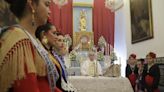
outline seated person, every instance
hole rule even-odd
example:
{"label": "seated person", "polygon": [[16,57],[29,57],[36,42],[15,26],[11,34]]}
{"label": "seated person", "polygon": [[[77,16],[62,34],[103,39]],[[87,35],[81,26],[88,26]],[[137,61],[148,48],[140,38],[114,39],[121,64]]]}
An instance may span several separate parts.
{"label": "seated person", "polygon": [[102,70],[101,66],[97,60],[96,62],[96,57],[95,52],[91,51],[88,53],[89,60],[88,58],[86,61],[85,60],[81,67],[81,74],[85,76],[98,76],[102,75]]}

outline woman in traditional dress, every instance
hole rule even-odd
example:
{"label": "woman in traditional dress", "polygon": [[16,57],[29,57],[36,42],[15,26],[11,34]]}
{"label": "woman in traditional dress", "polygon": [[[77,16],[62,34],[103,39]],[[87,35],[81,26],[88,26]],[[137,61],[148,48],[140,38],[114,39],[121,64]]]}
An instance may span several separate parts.
{"label": "woman in traditional dress", "polygon": [[[60,76],[58,81],[57,82],[57,87],[61,89],[62,91],[67,92],[72,92],[73,90],[69,84],[68,83],[67,77],[67,73],[65,65],[63,56],[67,53],[68,50],[66,49],[66,45],[64,36],[59,32],[56,30],[55,26],[50,23],[48,23],[39,27],[38,28],[36,32],[36,37],[39,38],[39,39],[47,50],[48,50],[52,57],[50,58],[52,58],[54,62],[57,67],[57,71],[58,70]],[[44,41],[48,40],[47,41],[47,42]]]}
{"label": "woman in traditional dress", "polygon": [[160,72],[159,67],[156,63],[155,65],[156,54],[154,52],[150,52],[150,54],[149,52],[146,58],[147,62],[147,63],[144,67],[143,74],[144,78],[145,92],[159,92],[158,86],[159,84],[160,76]]}
{"label": "woman in traditional dress", "polygon": [[135,92],[144,92],[144,88],[143,77],[143,73],[144,63],[144,59],[139,59],[137,62],[138,73],[136,83]]}
{"label": "woman in traditional dress", "polygon": [[35,31],[37,27],[46,23],[50,13],[49,6],[51,2],[51,0],[4,0],[9,4],[11,12],[19,19],[19,23],[16,25],[9,27],[1,34],[0,39],[2,40],[1,44],[0,53],[0,92],[55,92],[61,92],[60,90],[56,88],[56,80],[57,80],[59,76],[56,69],[48,56],[47,52],[42,46],[36,39],[35,35]]}
{"label": "woman in traditional dress", "polygon": [[136,61],[136,55],[135,54],[131,54],[129,57],[127,66],[126,67],[126,76],[129,80],[133,88],[134,91],[135,89],[135,88],[137,76],[138,69],[137,68],[136,63],[137,59]]}

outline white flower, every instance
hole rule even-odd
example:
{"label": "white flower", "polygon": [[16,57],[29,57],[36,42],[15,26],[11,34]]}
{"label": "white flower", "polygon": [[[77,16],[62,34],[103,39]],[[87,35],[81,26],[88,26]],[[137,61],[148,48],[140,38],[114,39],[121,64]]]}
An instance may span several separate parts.
{"label": "white flower", "polygon": [[70,47],[72,44],[72,39],[68,33],[66,36],[65,34],[65,40],[68,47]]}
{"label": "white flower", "polygon": [[100,61],[104,61],[104,53],[101,51],[100,50],[97,54],[97,60]]}
{"label": "white flower", "polygon": [[76,50],[75,52],[74,50],[70,52],[69,57],[70,61],[76,61]]}
{"label": "white flower", "polygon": [[114,51],[112,51],[110,55],[111,62],[112,61],[118,60],[117,59],[117,57]]}
{"label": "white flower", "polygon": [[68,0],[54,0],[52,1],[60,7],[63,6],[68,3]]}
{"label": "white flower", "polygon": [[105,47],[106,45],[106,41],[103,36],[101,36],[98,41],[98,46],[101,47]]}

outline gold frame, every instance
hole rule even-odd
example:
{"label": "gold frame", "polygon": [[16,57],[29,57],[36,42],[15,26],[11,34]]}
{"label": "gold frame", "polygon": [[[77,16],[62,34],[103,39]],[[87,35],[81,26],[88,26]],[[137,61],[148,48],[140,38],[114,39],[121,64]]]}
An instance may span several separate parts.
{"label": "gold frame", "polygon": [[[94,42],[94,39],[93,32],[81,31],[77,32],[73,32],[73,47],[77,46],[80,42],[81,41],[81,37],[85,36],[88,37],[88,41],[89,41],[91,42],[87,45],[83,47],[85,48],[83,49],[88,50],[93,46]],[[82,47],[81,48],[82,50]]]}
{"label": "gold frame", "polygon": [[73,6],[77,7],[75,6],[82,7],[91,7],[92,9],[93,5],[89,3],[73,3]]}
{"label": "gold frame", "polygon": [[153,38],[153,28],[152,11],[151,0],[130,0],[130,4],[131,20],[131,32],[132,44],[146,40]]}

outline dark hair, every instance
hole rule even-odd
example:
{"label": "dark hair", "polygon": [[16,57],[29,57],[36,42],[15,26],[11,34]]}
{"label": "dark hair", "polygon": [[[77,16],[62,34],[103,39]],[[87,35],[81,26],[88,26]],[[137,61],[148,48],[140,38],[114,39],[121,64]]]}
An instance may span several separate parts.
{"label": "dark hair", "polygon": [[40,41],[41,39],[41,33],[43,32],[47,32],[51,29],[52,25],[53,27],[54,25],[50,23],[47,23],[38,27],[35,33],[36,39],[37,37]]}
{"label": "dark hair", "polygon": [[63,36],[64,35],[60,32],[58,31],[57,30],[55,34],[58,36],[61,35]]}
{"label": "dark hair", "polygon": [[130,54],[129,59],[131,57],[135,59],[136,59],[136,54]]}
{"label": "dark hair", "polygon": [[[16,17],[21,18],[23,17],[25,9],[26,9],[27,0],[4,0],[9,4],[11,12],[16,16]],[[35,4],[38,4],[39,0],[31,0],[37,3]]]}
{"label": "dark hair", "polygon": [[142,58],[138,60],[140,61],[138,62],[141,62],[141,64],[144,64],[145,60]]}
{"label": "dark hair", "polygon": [[5,0],[7,3],[11,4],[15,2],[14,0]]}

